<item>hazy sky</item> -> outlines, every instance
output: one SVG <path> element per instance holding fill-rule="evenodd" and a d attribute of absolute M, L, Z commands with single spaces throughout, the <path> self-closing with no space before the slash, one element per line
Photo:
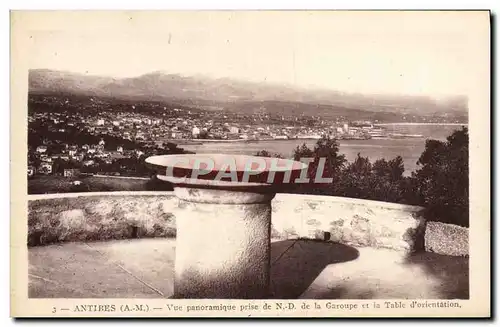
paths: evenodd
<path fill-rule="evenodd" d="M 478 63 L 477 46 L 483 46 L 488 29 L 481 14 L 444 12 L 369 13 L 365 12 L 202 12 L 165 13 L 73 13 L 37 14 L 25 22 L 31 28 L 30 68 L 46 68 L 120 77 L 135 76 L 156 70 L 187 75 L 201 74 L 216 77 L 233 77 L 246 80 L 276 82 L 302 86 L 313 86 L 351 92 L 443 95 L 468 94 L 468 77 Z"/>

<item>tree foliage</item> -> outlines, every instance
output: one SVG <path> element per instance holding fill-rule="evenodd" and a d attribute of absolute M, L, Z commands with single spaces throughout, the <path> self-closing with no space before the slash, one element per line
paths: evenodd
<path fill-rule="evenodd" d="M 300 193 L 326 194 L 336 194 L 339 183 L 339 174 L 344 168 L 347 161 L 344 155 L 339 154 L 339 146 L 337 140 L 328 136 L 324 136 L 317 141 L 313 149 L 309 149 L 305 144 L 295 149 L 294 156 L 294 160 L 299 161 L 306 159 L 311 159 L 312 161 L 308 163 L 308 171 L 307 175 L 310 181 L 310 184 L 303 184 L 296 186 L 296 191 Z M 315 177 L 328 178 L 332 179 L 332 184 L 320 184 L 314 183 Z M 320 175 L 318 173 L 318 168 L 321 165 L 323 169 Z"/>
<path fill-rule="evenodd" d="M 469 221 L 468 211 L 469 207 L 468 190 L 468 131 L 466 127 L 450 135 L 445 142 L 437 140 L 427 140 L 425 148 L 418 161 L 419 169 L 410 176 L 404 176 L 404 163 L 402 157 L 398 156 L 391 160 L 379 159 L 371 163 L 368 157 L 363 157 L 359 154 L 353 162 L 348 163 L 343 155 L 339 154 L 338 144 L 335 139 L 324 137 L 318 141 L 312 150 L 304 144 L 296 148 L 294 154 L 294 160 L 300 160 L 304 158 L 314 158 L 314 162 L 309 165 L 309 178 L 313 179 L 318 165 L 319 158 L 326 158 L 325 171 L 322 177 L 332 177 L 333 181 L 330 185 L 313 184 L 302 184 L 296 187 L 295 192 L 299 193 L 322 194 L 392 202 L 406 204 L 421 205 L 426 208 L 427 219 L 467 226 Z"/>
<path fill-rule="evenodd" d="M 256 153 L 255 156 L 275 158 L 283 158 L 283 156 L 278 153 L 273 153 L 266 150 L 261 150 Z"/>
<path fill-rule="evenodd" d="M 421 168 L 416 171 L 412 176 L 421 202 L 426 207 L 429 218 L 445 222 L 458 224 L 464 226 L 468 226 L 469 222 L 469 193 L 468 146 L 469 141 L 467 128 L 462 128 L 462 130 L 456 131 L 448 137 L 446 141 L 428 140 L 424 150 L 417 163 Z"/>

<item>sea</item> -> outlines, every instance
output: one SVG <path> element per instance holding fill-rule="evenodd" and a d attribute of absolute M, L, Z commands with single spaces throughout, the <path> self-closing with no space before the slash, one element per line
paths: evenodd
<path fill-rule="evenodd" d="M 364 157 L 368 157 L 372 163 L 381 158 L 388 160 L 392 159 L 399 155 L 403 158 L 405 169 L 404 175 L 411 175 L 411 172 L 418 169 L 417 161 L 425 148 L 426 139 L 445 140 L 454 130 L 458 130 L 467 125 L 449 124 L 421 124 L 395 123 L 382 126 L 390 133 L 394 133 L 417 134 L 423 136 L 419 138 L 387 139 L 351 140 L 343 140 L 339 141 L 339 152 L 345 155 L 346 159 L 350 162 L 354 161 L 358 154 Z M 310 139 L 294 139 L 292 140 L 266 140 L 248 143 L 246 142 L 209 142 L 201 144 L 182 144 L 178 147 L 197 153 L 215 153 L 236 154 L 255 155 L 258 151 L 265 150 L 274 153 L 278 153 L 288 158 L 292 157 L 296 147 L 305 144 L 312 149 L 318 140 Z"/>

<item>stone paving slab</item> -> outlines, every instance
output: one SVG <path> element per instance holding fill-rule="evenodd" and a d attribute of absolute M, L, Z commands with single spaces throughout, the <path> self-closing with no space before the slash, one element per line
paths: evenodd
<path fill-rule="evenodd" d="M 113 263 L 113 259 L 104 257 L 94 249 L 90 248 L 84 243 L 68 243 L 70 244 L 35 247 L 29 249 L 29 297 L 36 298 L 114 298 L 127 297 L 132 294 L 137 297 L 148 298 L 158 297 L 158 294 L 131 275 Z"/>
<path fill-rule="evenodd" d="M 468 298 L 468 258 L 451 257 L 428 253 L 406 256 L 401 252 L 391 250 L 367 248 L 356 248 L 342 244 L 309 240 L 273 240 L 271 247 L 271 292 L 273 298 L 309 298 L 352 299 L 385 298 L 401 299 L 412 298 Z M 29 296 L 35 298 L 155 298 L 169 297 L 173 294 L 175 239 L 138 239 L 117 241 L 84 243 L 70 243 L 29 248 Z"/>
<path fill-rule="evenodd" d="M 425 252 L 413 254 L 407 256 L 393 250 L 368 248 L 358 248 L 359 256 L 356 260 L 327 265 L 300 297 L 304 299 L 409 299 L 469 299 L 469 267 L 467 258 L 446 256 Z"/>
<path fill-rule="evenodd" d="M 143 284 L 147 286 L 161 297 L 168 297 L 173 295 L 173 283 L 175 274 L 174 270 L 175 254 L 175 239 L 143 239 L 139 240 L 126 240 L 110 242 L 100 242 L 90 243 L 89 245 L 122 269 L 133 275 Z"/>

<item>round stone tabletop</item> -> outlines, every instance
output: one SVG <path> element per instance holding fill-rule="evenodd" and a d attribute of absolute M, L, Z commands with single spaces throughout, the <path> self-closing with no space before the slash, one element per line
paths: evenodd
<path fill-rule="evenodd" d="M 195 186 L 236 187 L 247 187 L 258 186 L 255 184 L 268 185 L 274 185 L 293 184 L 308 166 L 304 163 L 292 160 L 285 159 L 242 155 L 220 154 L 184 154 L 180 155 L 165 155 L 153 156 L 146 159 L 146 162 L 154 168 L 158 173 L 158 178 L 176 184 L 189 184 Z"/>

